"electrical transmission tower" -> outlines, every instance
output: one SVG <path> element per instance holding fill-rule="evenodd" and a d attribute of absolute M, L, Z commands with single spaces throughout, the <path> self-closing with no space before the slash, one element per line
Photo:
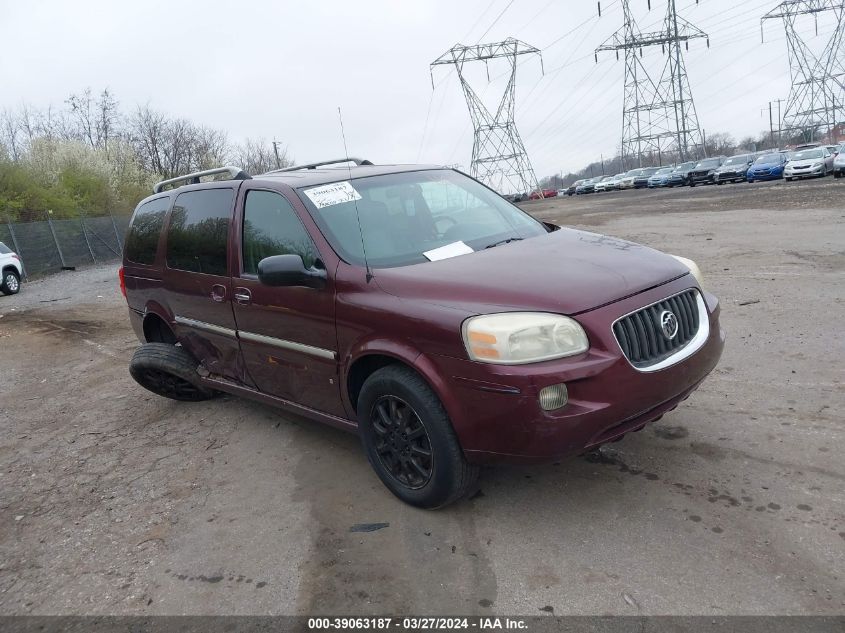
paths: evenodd
<path fill-rule="evenodd" d="M 474 128 L 474 137 L 471 166 L 471 174 L 498 192 L 504 194 L 529 192 L 538 188 L 537 180 L 514 121 L 515 81 L 518 56 L 532 53 L 540 54 L 540 50 L 514 38 L 509 38 L 502 42 L 465 46 L 458 44 L 430 64 L 431 70 L 438 65 L 455 65 Z M 463 73 L 463 64 L 472 61 L 487 61 L 495 58 L 506 58 L 510 65 L 510 76 L 495 115 L 486 107 L 476 92 L 472 89 Z"/>
<path fill-rule="evenodd" d="M 787 39 L 791 81 L 791 89 L 785 106 L 783 127 L 790 137 L 800 136 L 806 141 L 813 141 L 820 129 L 826 129 L 829 136 L 838 122 L 837 116 L 845 106 L 845 52 L 843 46 L 845 4 L 842 0 L 786 0 L 761 18 L 761 31 L 763 21 L 779 18 L 783 20 Z M 796 27 L 799 16 L 812 14 L 816 21 L 816 35 L 818 35 L 818 14 L 833 11 L 838 25 L 819 56 L 815 56 L 807 42 L 798 32 Z"/>
<path fill-rule="evenodd" d="M 620 50 L 624 51 L 625 65 L 622 144 L 621 148 L 623 164 L 642 166 L 644 161 L 662 163 L 666 157 L 675 158 L 680 162 L 705 155 L 703 136 L 700 129 L 681 50 L 682 42 L 687 50 L 689 40 L 700 38 L 710 39 L 707 34 L 677 15 L 675 0 L 670 0 L 661 31 L 643 33 L 639 29 L 629 7 L 629 0 L 622 0 L 624 25 L 594 52 L 598 61 L 598 52 L 615 51 L 618 59 Z M 643 49 L 659 45 L 668 56 L 659 79 L 656 83 L 647 71 L 642 59 Z"/>

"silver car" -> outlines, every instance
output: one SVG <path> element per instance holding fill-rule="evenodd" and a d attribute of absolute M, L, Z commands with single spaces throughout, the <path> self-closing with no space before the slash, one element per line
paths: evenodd
<path fill-rule="evenodd" d="M 839 178 L 845 175 L 845 143 L 839 146 L 838 151 L 834 159 L 833 168 L 834 177 Z"/>
<path fill-rule="evenodd" d="M 784 169 L 784 178 L 788 181 L 809 177 L 823 177 L 833 172 L 834 166 L 834 157 L 827 147 L 820 147 L 796 151 L 791 153 Z"/>

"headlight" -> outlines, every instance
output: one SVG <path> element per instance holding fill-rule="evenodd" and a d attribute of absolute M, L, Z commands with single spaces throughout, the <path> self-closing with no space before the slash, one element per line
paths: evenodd
<path fill-rule="evenodd" d="M 823 163 L 821 162 L 817 162 L 813 164 L 813 168 L 819 168 L 823 166 Z"/>
<path fill-rule="evenodd" d="M 478 316 L 467 319 L 462 326 L 463 340 L 470 358 L 477 361 L 498 364 L 524 364 L 571 356 L 585 352 L 589 347 L 588 339 L 582 327 L 574 320 L 565 316 L 548 313 L 514 312 Z"/>
<path fill-rule="evenodd" d="M 688 268 L 693 277 L 698 281 L 699 285 L 703 288 L 704 284 L 704 280 L 703 275 L 700 270 L 697 264 L 693 260 L 675 255 L 670 255 L 675 259 Z"/>

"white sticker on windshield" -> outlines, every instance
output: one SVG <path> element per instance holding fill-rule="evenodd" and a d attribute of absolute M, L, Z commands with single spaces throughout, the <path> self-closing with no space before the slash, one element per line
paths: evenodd
<path fill-rule="evenodd" d="M 435 261 L 475 252 L 473 249 L 462 241 L 459 241 L 431 250 L 422 253 L 423 255 L 431 261 Z"/>
<path fill-rule="evenodd" d="M 362 197 L 349 181 L 344 181 L 325 185 L 305 190 L 304 192 L 317 208 L 321 209 L 338 204 L 360 200 Z"/>

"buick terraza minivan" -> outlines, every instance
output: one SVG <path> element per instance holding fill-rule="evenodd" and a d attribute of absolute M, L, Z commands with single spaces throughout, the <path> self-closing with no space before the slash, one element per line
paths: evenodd
<path fill-rule="evenodd" d="M 537 221 L 467 174 L 436 166 L 378 166 L 356 159 L 307 165 L 251 177 L 236 168 L 221 168 L 159 183 L 137 207 L 128 232 L 120 276 L 134 330 L 142 343 L 132 358 L 130 372 L 137 382 L 155 393 L 179 400 L 201 400 L 222 392 L 249 397 L 360 434 L 368 460 L 388 489 L 405 502 L 428 509 L 443 506 L 472 491 L 480 463 L 541 462 L 584 452 L 643 428 L 687 398 L 717 364 L 723 348 L 718 299 L 704 289 L 695 263 L 626 241 Z M 202 177 L 223 175 L 229 179 L 203 182 Z"/>

